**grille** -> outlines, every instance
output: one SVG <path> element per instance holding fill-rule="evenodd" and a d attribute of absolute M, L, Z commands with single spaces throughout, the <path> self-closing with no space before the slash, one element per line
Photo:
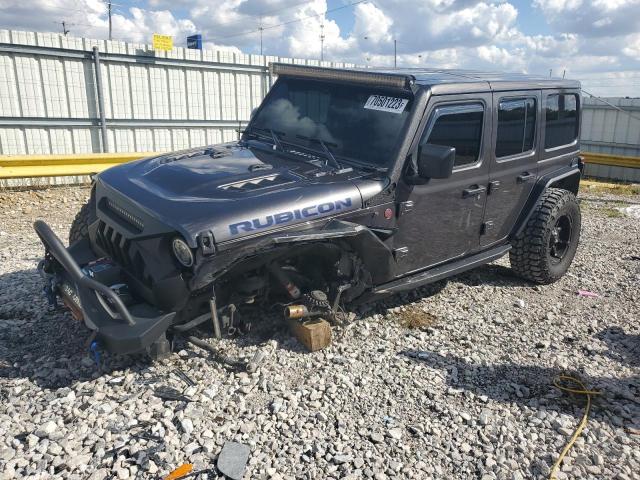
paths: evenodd
<path fill-rule="evenodd" d="M 142 255 L 131 246 L 131 241 L 115 229 L 102 221 L 99 221 L 96 237 L 96 244 L 104 251 L 118 264 L 144 283 L 149 286 L 151 285 L 151 279 L 146 270 L 146 266 Z"/>
<path fill-rule="evenodd" d="M 109 198 L 106 198 L 104 204 L 107 210 L 132 227 L 139 233 L 144 229 L 144 224 L 142 220 L 132 214 Z"/>

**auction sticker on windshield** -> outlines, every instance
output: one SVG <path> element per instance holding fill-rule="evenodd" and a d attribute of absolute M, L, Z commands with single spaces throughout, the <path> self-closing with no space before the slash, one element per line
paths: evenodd
<path fill-rule="evenodd" d="M 369 109 L 395 113 L 402 113 L 408 103 L 408 99 L 402 98 L 382 96 L 383 95 L 371 95 L 366 102 L 364 106 L 365 109 Z"/>

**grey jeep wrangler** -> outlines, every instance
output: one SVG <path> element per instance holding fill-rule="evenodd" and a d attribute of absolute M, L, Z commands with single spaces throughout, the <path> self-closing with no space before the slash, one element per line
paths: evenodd
<path fill-rule="evenodd" d="M 567 270 L 577 249 L 582 215 L 576 200 L 582 167 L 579 155 L 580 83 L 570 80 L 446 70 L 354 70 L 272 64 L 271 71 L 278 78 L 237 142 L 208 146 L 139 160 L 107 170 L 96 176 L 90 199 L 72 223 L 68 249 L 41 219 L 34 226 L 47 251 L 40 266 L 52 304 L 60 298 L 77 318 L 82 318 L 104 348 L 116 353 L 150 352 L 156 357 L 168 353 L 167 337 L 207 322 L 219 337 L 225 330 L 246 331 L 241 312 L 248 304 L 283 307 L 288 317 L 333 316 L 338 308 L 421 286 L 492 261 L 508 253 L 513 270 L 524 279 L 541 284 L 557 281 Z"/>

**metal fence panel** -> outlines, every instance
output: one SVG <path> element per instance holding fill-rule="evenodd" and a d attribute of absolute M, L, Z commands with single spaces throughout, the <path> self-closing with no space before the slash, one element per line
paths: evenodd
<path fill-rule="evenodd" d="M 55 34 L 0 30 L 0 154 L 88 153 L 102 151 L 98 95 L 92 49 L 96 46 L 100 54 L 102 90 L 107 131 L 107 143 L 109 152 L 168 151 L 238 138 L 238 129 L 248 121 L 252 110 L 259 105 L 273 81 L 266 68 L 271 61 L 316 65 L 318 61 L 232 53 L 228 51 L 191 50 L 178 47 L 168 52 L 154 51 L 150 45 L 69 37 Z M 327 66 L 352 66 L 344 63 L 323 62 Z"/>
<path fill-rule="evenodd" d="M 640 98 L 605 98 L 607 102 L 624 110 L 623 112 L 595 98 L 583 98 L 581 137 L 581 149 L 586 152 L 635 157 L 640 157 Z M 597 164 L 587 164 L 585 170 L 586 174 L 594 177 L 633 182 L 640 182 L 640 168 L 634 168 Z"/>
<path fill-rule="evenodd" d="M 102 88 L 108 152 L 167 151 L 233 140 L 238 137 L 238 131 L 249 119 L 252 110 L 259 105 L 274 80 L 268 73 L 267 64 L 277 61 L 288 63 L 342 67 L 353 66 L 345 63 L 242 54 L 225 51 L 174 49 L 168 52 L 154 51 L 150 45 L 68 37 L 56 34 L 0 30 L 0 154 L 62 154 L 102 152 L 100 113 L 92 49 L 96 47 L 100 53 Z M 606 100 L 628 112 L 622 112 L 594 98 L 583 98 L 581 148 L 587 152 L 640 157 L 640 99 L 610 98 Z M 640 169 L 589 163 L 586 173 L 593 176 L 630 181 L 640 181 Z"/>

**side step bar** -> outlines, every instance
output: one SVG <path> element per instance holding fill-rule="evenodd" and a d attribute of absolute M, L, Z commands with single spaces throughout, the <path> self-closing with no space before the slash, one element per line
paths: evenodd
<path fill-rule="evenodd" d="M 373 296 L 382 296 L 416 288 L 477 267 L 497 259 L 504 255 L 511 249 L 511 245 L 504 245 L 455 261 L 442 265 L 405 277 L 377 286 L 369 293 Z"/>

